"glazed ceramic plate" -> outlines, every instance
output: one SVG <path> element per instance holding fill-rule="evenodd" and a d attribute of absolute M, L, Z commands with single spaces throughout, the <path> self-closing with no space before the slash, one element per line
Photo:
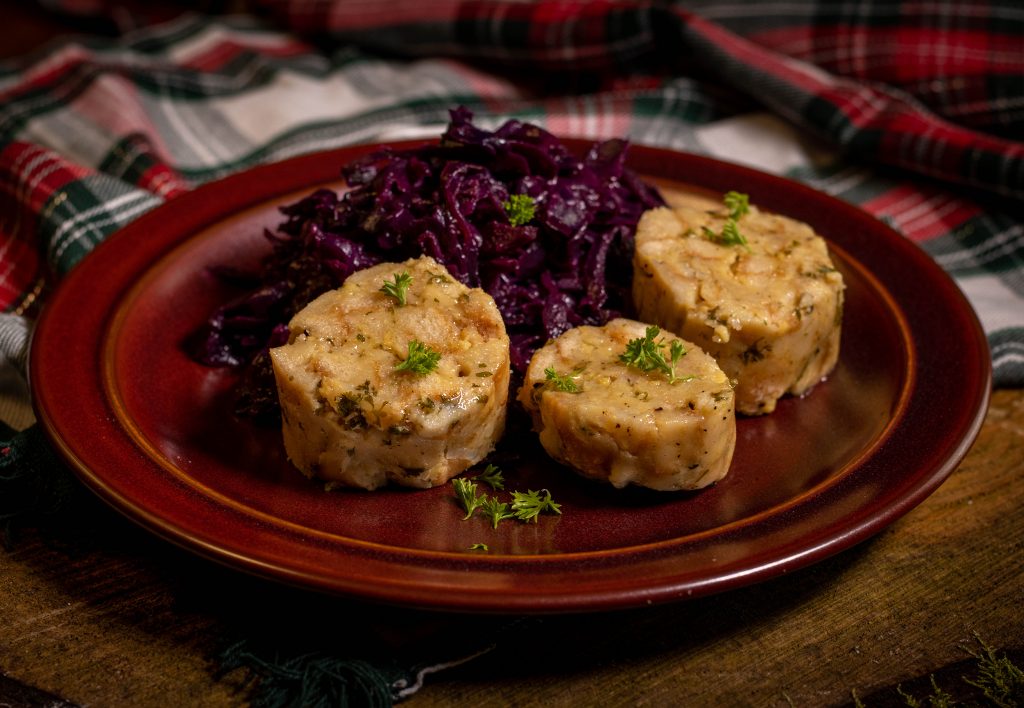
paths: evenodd
<path fill-rule="evenodd" d="M 808 222 L 827 238 L 848 287 L 841 356 L 834 374 L 802 399 L 785 398 L 771 416 L 739 420 L 736 455 L 729 475 L 714 487 L 695 493 L 621 492 L 581 479 L 547 459 L 529 433 L 512 442 L 522 457 L 504 470 L 512 488 L 550 489 L 564 513 L 529 524 L 505 521 L 495 531 L 482 517 L 464 521 L 449 484 L 433 490 L 325 491 L 289 466 L 277 431 L 232 416 L 233 371 L 205 367 L 190 359 L 182 345 L 215 307 L 234 293 L 209 273 L 211 265 L 254 265 L 267 248 L 262 229 L 279 224 L 278 208 L 322 185 L 338 186 L 339 167 L 374 147 L 344 148 L 254 169 L 189 193 L 141 217 L 108 239 L 73 271 L 50 300 L 34 336 L 30 367 L 36 413 L 59 452 L 90 489 L 142 526 L 197 553 L 246 571 L 317 590 L 388 603 L 460 611 L 541 612 L 619 608 L 703 595 L 767 579 L 823 559 L 872 535 L 920 503 L 951 473 L 973 442 L 987 405 L 991 371 L 986 341 L 973 312 L 953 282 L 919 249 L 862 211 L 791 181 L 702 157 L 633 146 L 630 166 L 669 192 L 743 191 L 764 208 Z M 488 544 L 489 552 L 468 550 L 476 543 Z"/>

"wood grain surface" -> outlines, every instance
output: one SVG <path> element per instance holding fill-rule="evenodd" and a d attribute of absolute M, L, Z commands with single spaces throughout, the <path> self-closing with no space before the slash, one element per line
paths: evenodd
<path fill-rule="evenodd" d="M 48 694 L 78 705 L 243 705 L 246 701 L 244 670 L 217 676 L 217 653 L 234 638 L 257 638 L 271 645 L 325 647 L 348 655 L 423 660 L 453 651 L 450 647 L 495 639 L 494 650 L 459 667 L 431 675 L 406 706 L 699 705 L 819 706 L 851 704 L 854 693 L 868 705 L 901 705 L 896 686 L 927 688 L 930 674 L 958 682 L 980 640 L 1019 659 L 1024 648 L 1024 390 L 997 390 L 979 437 L 961 466 L 929 499 L 873 539 L 824 562 L 776 580 L 721 595 L 638 610 L 529 619 L 511 628 L 500 618 L 441 615 L 371 606 L 306 593 L 244 576 L 192 556 L 131 525 L 83 492 L 68 511 L 17 529 L 9 549 L 0 553 L 0 695 L 12 705 L 46 705 Z"/>

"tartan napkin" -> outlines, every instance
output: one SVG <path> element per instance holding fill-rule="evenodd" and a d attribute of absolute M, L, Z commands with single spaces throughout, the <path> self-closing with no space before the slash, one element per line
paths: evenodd
<path fill-rule="evenodd" d="M 932 4 L 811 2 L 766 3 L 455 0 L 257 0 L 248 15 L 187 13 L 115 36 L 59 43 L 0 65 L 0 336 L 0 420 L 19 431 L 33 424 L 24 373 L 31 324 L 59 279 L 104 238 L 134 218 L 203 183 L 258 164 L 352 143 L 440 135 L 452 107 L 466 105 L 486 128 L 516 116 L 557 133 L 597 139 L 613 137 L 710 155 L 793 178 L 858 205 L 920 245 L 955 279 L 973 304 L 989 338 L 997 386 L 1024 386 L 1024 10 L 1016 0 Z M 74 14 L 81 7 L 108 9 L 114 3 L 49 0 L 47 7 Z"/>

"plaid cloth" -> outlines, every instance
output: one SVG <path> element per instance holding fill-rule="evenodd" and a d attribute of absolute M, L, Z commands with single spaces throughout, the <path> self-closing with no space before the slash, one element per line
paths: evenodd
<path fill-rule="evenodd" d="M 1024 124 L 1024 8 L 1014 1 L 926 4 L 890 1 L 880 3 L 554 2 L 374 0 L 263 0 L 252 4 L 258 16 L 188 14 L 111 39 L 89 39 L 57 45 L 0 66 L 0 302 L 0 350 L 5 362 L 0 416 L 18 428 L 31 421 L 24 390 L 10 370 L 21 370 L 31 323 L 50 288 L 104 237 L 146 211 L 204 182 L 253 165 L 349 143 L 439 134 L 453 105 L 468 105 L 485 126 L 514 116 L 540 123 L 554 132 L 594 138 L 628 136 L 632 141 L 703 153 L 786 175 L 861 206 L 920 244 L 956 279 L 975 307 L 990 339 L 997 386 L 1024 384 L 1024 228 L 1020 206 L 1024 183 Z M 52 0 L 47 4 L 69 12 L 110 10 L 111 3 Z"/>
<path fill-rule="evenodd" d="M 120 35 L 56 44 L 0 65 L 0 328 L 0 420 L 19 430 L 33 423 L 23 372 L 32 323 L 54 285 L 99 242 L 124 224 L 194 187 L 247 167 L 346 144 L 439 135 L 454 105 L 469 106 L 482 126 L 493 127 L 510 117 L 533 121 L 558 134 L 591 138 L 628 137 L 634 142 L 702 153 L 791 177 L 864 208 L 922 246 L 955 278 L 977 310 L 991 344 L 997 386 L 1024 386 L 1024 68 L 1024 7 L 1016 0 L 997 2 L 714 2 L 439 0 L 264 0 L 202 3 L 210 14 L 186 13 L 149 27 L 103 0 L 45 0 L 50 10 L 89 17 L 88 28 L 133 27 Z M 246 4 L 249 15 L 223 14 Z"/>

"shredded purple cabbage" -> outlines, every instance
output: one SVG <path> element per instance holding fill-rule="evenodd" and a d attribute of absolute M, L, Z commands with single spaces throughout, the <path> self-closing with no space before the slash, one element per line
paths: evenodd
<path fill-rule="evenodd" d="M 635 228 L 642 211 L 664 203 L 659 193 L 624 166 L 628 142 L 614 139 L 593 145 L 582 159 L 574 155 L 556 137 L 537 126 L 511 119 L 493 132 L 474 127 L 470 111 L 458 107 L 439 143 L 404 151 L 384 149 L 342 168 L 350 190 L 340 195 L 324 188 L 281 210 L 286 218 L 276 232 L 267 232 L 273 247 L 252 290 L 215 311 L 196 341 L 195 358 L 208 365 L 244 367 L 237 409 L 242 416 L 277 415 L 277 398 L 267 350 L 287 340 L 287 321 L 322 292 L 337 288 L 353 272 L 383 261 L 399 261 L 425 254 L 444 264 L 454 277 L 469 286 L 481 287 L 495 299 L 510 337 L 512 369 L 521 377 L 535 349 L 575 325 L 599 325 L 630 310 L 631 264 Z M 535 217 L 525 225 L 513 225 L 503 204 L 519 193 L 534 198 Z"/>

